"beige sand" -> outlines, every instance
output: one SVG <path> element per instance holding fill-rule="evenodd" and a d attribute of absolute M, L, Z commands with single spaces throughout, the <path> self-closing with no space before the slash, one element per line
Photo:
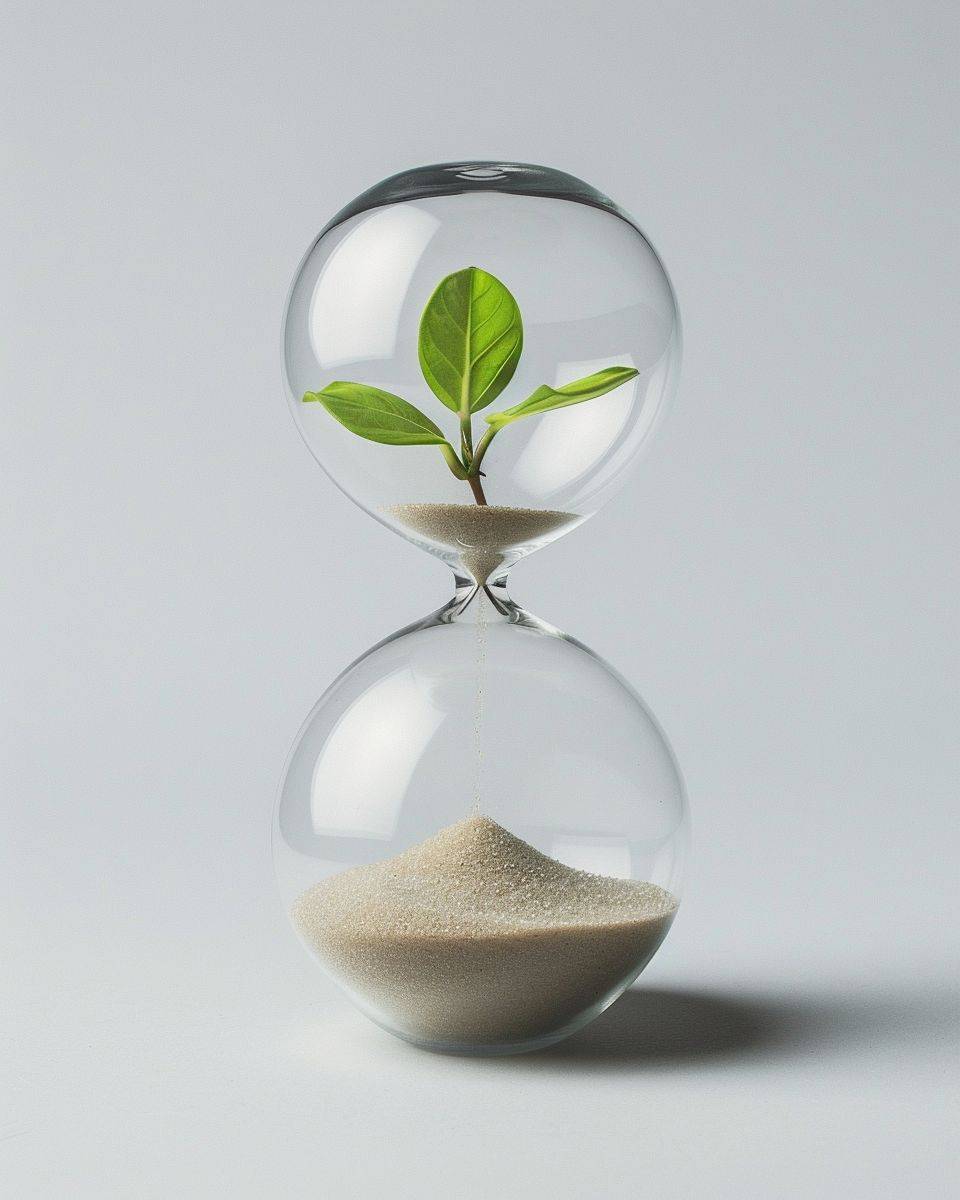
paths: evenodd
<path fill-rule="evenodd" d="M 521 551 L 531 548 L 562 528 L 579 520 L 575 513 L 488 505 L 440 503 L 416 503 L 389 506 L 384 511 L 409 529 L 456 552 L 478 583 L 483 584 L 498 567 Z"/>
<path fill-rule="evenodd" d="M 500 1046 L 522 1043 L 560 1031 L 631 979 L 643 967 L 664 938 L 677 908 L 675 898 L 657 885 L 581 872 L 547 857 L 488 818 L 472 815 L 393 859 L 343 872 L 309 889 L 295 904 L 292 915 L 300 932 L 347 988 L 377 1017 L 406 1036 L 425 1043 Z"/>

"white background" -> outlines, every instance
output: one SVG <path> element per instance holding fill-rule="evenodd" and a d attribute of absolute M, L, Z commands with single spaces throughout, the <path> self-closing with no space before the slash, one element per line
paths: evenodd
<path fill-rule="evenodd" d="M 956 1194 L 957 532 L 957 13 L 954 4 L 612 3 L 90 3 L 6 3 L 0 45 L 3 104 L 2 265 L 2 839 L 0 843 L 0 1186 L 9 1197 L 677 1197 L 950 1196 Z M 551 1052 L 502 1062 L 432 1058 L 394 1041 L 347 1008 L 296 943 L 274 894 L 268 848 L 270 810 L 284 756 L 301 719 L 334 674 L 374 640 L 440 604 L 449 587 L 445 569 L 373 523 L 331 485 L 299 441 L 280 390 L 278 323 L 299 255 L 334 210 L 380 177 L 421 162 L 490 157 L 550 163 L 591 181 L 636 215 L 668 263 L 685 317 L 685 362 L 677 404 L 635 484 L 593 522 L 516 570 L 512 590 L 526 605 L 607 655 L 641 690 L 669 733 L 686 775 L 696 822 L 691 884 L 680 919 L 641 985 L 586 1033 Z"/>

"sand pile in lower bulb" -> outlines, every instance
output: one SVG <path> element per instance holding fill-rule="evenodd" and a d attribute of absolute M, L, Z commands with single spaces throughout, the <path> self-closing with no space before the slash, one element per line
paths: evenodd
<path fill-rule="evenodd" d="M 393 859 L 345 871 L 306 891 L 294 905 L 293 919 L 305 939 L 369 1012 L 412 1039 L 429 1044 L 517 1044 L 559 1031 L 633 977 L 644 966 L 664 938 L 677 908 L 673 895 L 653 884 L 592 874 L 573 869 L 541 853 L 488 818 L 472 815 Z"/>
<path fill-rule="evenodd" d="M 487 505 L 440 503 L 416 503 L 388 506 L 384 511 L 412 531 L 459 554 L 465 566 L 481 585 L 514 552 L 532 547 L 563 527 L 578 520 L 576 514 L 558 511 Z"/>

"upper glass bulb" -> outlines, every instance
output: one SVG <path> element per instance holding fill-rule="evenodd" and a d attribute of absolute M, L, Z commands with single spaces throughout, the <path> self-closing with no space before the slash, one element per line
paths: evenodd
<path fill-rule="evenodd" d="M 351 202 L 324 229 L 306 255 L 292 285 L 284 322 L 284 366 L 291 408 L 308 447 L 338 485 L 376 519 L 482 581 L 589 516 L 623 483 L 673 392 L 680 356 L 680 323 L 674 292 L 661 260 L 636 224 L 610 200 L 573 176 L 538 166 L 478 162 L 424 167 L 389 178 Z"/>

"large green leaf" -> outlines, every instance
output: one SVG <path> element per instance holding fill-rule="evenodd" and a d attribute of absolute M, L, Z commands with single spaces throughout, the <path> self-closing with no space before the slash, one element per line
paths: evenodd
<path fill-rule="evenodd" d="M 419 360 L 423 374 L 432 391 L 448 408 L 464 416 L 488 406 L 512 379 L 522 351 L 523 335 L 520 311 L 512 294 L 497 278 L 476 267 L 469 267 L 446 277 L 437 287 L 424 309 L 419 329 Z"/>
<path fill-rule="evenodd" d="M 319 392 L 307 392 L 302 399 L 304 403 L 318 402 L 337 420 L 353 433 L 372 441 L 393 445 L 446 444 L 446 440 L 438 426 L 415 407 L 399 397 L 371 386 L 350 382 L 333 382 Z"/>
<path fill-rule="evenodd" d="M 524 401 L 508 409 L 489 415 L 485 419 L 493 429 L 497 430 L 514 421 L 524 417 L 579 403 L 608 393 L 639 374 L 635 368 L 610 367 L 582 379 L 556 388 L 546 385 L 539 387 Z"/>

